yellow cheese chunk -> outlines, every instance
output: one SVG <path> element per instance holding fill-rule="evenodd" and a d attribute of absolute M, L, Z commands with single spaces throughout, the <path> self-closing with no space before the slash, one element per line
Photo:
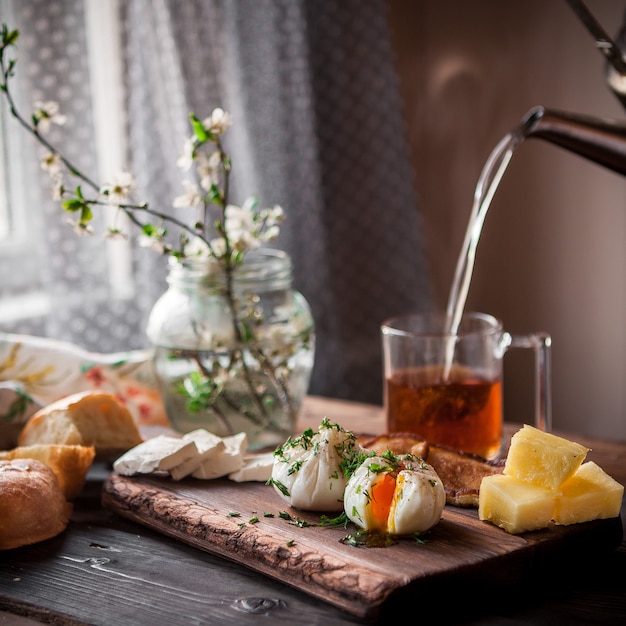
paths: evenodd
<path fill-rule="evenodd" d="M 555 502 L 558 492 L 538 485 L 530 484 L 512 476 L 502 475 L 485 476 L 481 481 L 478 514 L 480 520 L 488 521 L 502 528 L 510 533 L 515 534 L 547 527 L 550 523 L 555 509 Z"/>
<path fill-rule="evenodd" d="M 561 494 L 557 502 L 554 518 L 557 524 L 565 525 L 597 519 L 613 518 L 619 515 L 624 491 L 624 487 L 607 474 L 594 462 L 590 461 L 582 464 L 575 474 L 560 487 Z"/>
<path fill-rule="evenodd" d="M 572 476 L 583 462 L 589 450 L 585 446 L 537 429 L 525 424 L 512 438 L 503 473 L 532 484 L 556 490 L 561 484 Z"/>

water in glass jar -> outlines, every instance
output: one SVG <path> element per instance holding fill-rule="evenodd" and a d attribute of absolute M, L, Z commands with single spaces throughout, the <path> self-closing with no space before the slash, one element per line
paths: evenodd
<path fill-rule="evenodd" d="M 155 348 L 154 365 L 166 410 L 173 428 L 183 433 L 199 428 L 204 428 L 222 437 L 246 431 L 250 450 L 279 446 L 294 432 L 298 409 L 307 390 L 314 353 L 306 346 L 294 346 L 294 351 L 287 362 L 282 361 L 280 366 L 267 367 L 263 359 L 272 357 L 263 352 L 262 358 L 249 347 L 239 351 L 226 351 L 219 353 L 213 351 L 185 350 L 159 347 Z"/>

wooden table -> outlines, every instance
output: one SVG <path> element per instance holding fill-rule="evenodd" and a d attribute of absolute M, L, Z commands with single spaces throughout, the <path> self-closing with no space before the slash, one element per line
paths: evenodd
<path fill-rule="evenodd" d="M 68 529 L 60 536 L 36 545 L 0 553 L 0 624 L 88 624 L 119 626 L 218 624 L 356 624 L 364 622 L 328 604 L 236 564 L 200 551 L 120 517 L 100 506 L 100 493 L 109 468 L 96 465 L 90 474 L 84 491 L 75 502 L 75 511 Z M 436 617 L 437 623 L 492 624 L 617 624 L 626 624 L 626 541 L 616 551 L 565 569 L 560 580 L 548 579 L 539 572 L 522 585 L 492 593 L 478 582 L 472 589 L 449 589 L 443 598 L 412 598 L 406 604 L 385 606 L 378 621 L 383 624 L 395 619 Z M 381 407 L 308 396 L 301 411 L 300 428 L 317 427 L 324 416 L 358 433 L 378 434 L 385 429 Z M 594 440 L 570 436 L 591 448 L 590 457 L 621 483 L 626 485 L 626 443 Z M 507 425 L 507 432 L 510 436 L 520 425 Z M 622 520 L 626 519 L 626 506 L 622 506 Z"/>

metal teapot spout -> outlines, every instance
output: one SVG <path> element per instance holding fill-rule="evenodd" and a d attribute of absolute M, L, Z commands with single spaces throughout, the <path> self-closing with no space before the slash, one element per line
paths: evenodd
<path fill-rule="evenodd" d="M 519 132 L 523 139 L 536 138 L 552 143 L 620 174 L 626 175 L 626 125 L 609 118 L 602 118 L 552 110 L 539 106 L 532 109 L 524 116 Z"/>

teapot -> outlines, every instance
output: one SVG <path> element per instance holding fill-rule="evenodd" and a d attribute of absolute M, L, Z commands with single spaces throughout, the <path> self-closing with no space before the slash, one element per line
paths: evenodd
<path fill-rule="evenodd" d="M 523 118 L 517 133 L 519 139 L 538 138 L 552 143 L 620 174 L 626 175 L 626 124 L 610 118 L 598 117 L 553 110 L 538 106 L 529 110 Z"/>
<path fill-rule="evenodd" d="M 620 174 L 626 175 L 626 124 L 612 119 L 552 110 L 539 106 L 528 111 L 515 134 L 517 140 L 522 141 L 528 138 L 539 138 L 566 149 Z M 566 0 L 574 12 L 593 37 L 597 48 L 607 58 L 606 80 L 609 87 L 626 110 L 626 56 L 622 51 L 626 46 L 626 22 L 622 25 L 616 41 L 611 38 L 585 5 L 582 0 Z"/>

